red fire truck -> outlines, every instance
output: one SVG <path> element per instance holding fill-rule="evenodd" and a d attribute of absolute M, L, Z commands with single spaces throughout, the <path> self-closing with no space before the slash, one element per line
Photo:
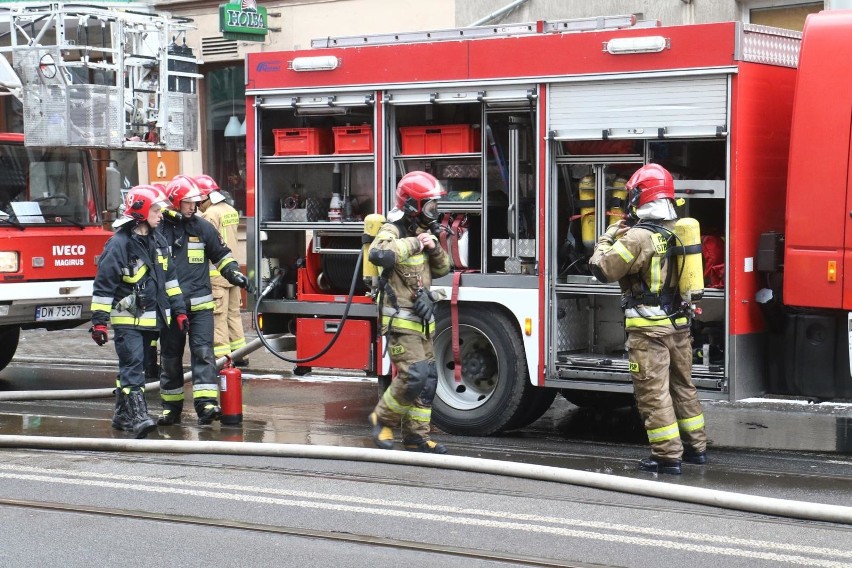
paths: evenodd
<path fill-rule="evenodd" d="M 22 328 L 64 329 L 88 321 L 96 260 L 111 232 L 104 228 L 103 212 L 116 215 L 121 203 L 119 172 L 108 164 L 108 150 L 179 150 L 195 148 L 197 113 L 194 61 L 190 51 L 173 48 L 174 37 L 184 34 L 189 23 L 146 12 L 150 7 L 133 3 L 70 5 L 20 2 L 0 8 L 0 95 L 0 125 L 7 133 L 0 133 L 0 370 L 14 357 Z"/>
<path fill-rule="evenodd" d="M 254 219 L 247 250 L 262 287 L 278 266 L 290 281 L 267 295 L 258 307 L 266 331 L 294 331 L 301 373 L 316 367 L 358 369 L 380 378 L 388 373 L 369 289 L 359 283 L 340 339 L 317 360 L 307 361 L 339 328 L 367 214 L 388 211 L 397 181 L 406 171 L 427 170 L 443 182 L 449 194 L 440 206 L 453 233 L 449 245 L 462 276 L 457 287 L 449 276 L 437 282 L 446 292 L 434 338 L 439 378 L 433 421 L 449 433 L 484 435 L 527 425 L 542 415 L 559 392 L 578 405 L 617 405 L 629 400 L 631 389 L 618 285 L 597 282 L 586 267 L 596 239 L 625 209 L 624 181 L 644 163 L 660 163 L 674 174 L 676 193 L 686 201 L 679 212 L 700 222 L 705 266 L 705 288 L 694 327 L 693 378 L 703 398 L 732 400 L 771 393 L 832 400 L 852 397 L 847 330 L 852 289 L 844 278 L 845 260 L 852 262 L 849 177 L 850 77 L 836 69 L 836 55 L 852 47 L 852 12 L 832 12 L 811 16 L 803 34 L 735 22 L 666 27 L 625 16 L 367 37 L 329 38 L 315 41 L 310 51 L 252 53 L 247 59 L 248 156 L 249 213 Z M 457 303 L 458 356 L 454 352 L 450 303 Z"/>

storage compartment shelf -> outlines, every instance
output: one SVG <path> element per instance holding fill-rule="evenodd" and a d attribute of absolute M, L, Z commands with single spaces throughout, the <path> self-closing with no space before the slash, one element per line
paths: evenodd
<path fill-rule="evenodd" d="M 360 235 L 363 231 L 363 221 L 349 222 L 333 222 L 327 221 L 305 222 L 290 222 L 273 221 L 260 224 L 260 230 L 292 230 L 296 229 L 303 230 L 311 230 L 325 233 L 327 232 L 356 234 Z"/>
<path fill-rule="evenodd" d="M 475 152 L 473 153 L 440 154 L 420 154 L 402 155 L 394 156 L 394 160 L 435 160 L 460 159 L 481 158 L 481 152 Z"/>
<path fill-rule="evenodd" d="M 328 154 L 324 155 L 279 156 L 264 156 L 259 158 L 260 164 L 314 164 L 337 163 L 363 163 L 375 161 L 373 154 Z"/>

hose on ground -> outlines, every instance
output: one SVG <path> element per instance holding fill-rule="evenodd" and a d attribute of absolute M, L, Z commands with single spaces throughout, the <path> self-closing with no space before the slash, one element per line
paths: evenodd
<path fill-rule="evenodd" d="M 57 450 L 214 454 L 354 461 L 439 468 L 575 485 L 742 511 L 814 521 L 852 524 L 852 507 L 766 497 L 638 479 L 628 478 L 607 474 L 555 467 L 460 456 L 422 454 L 365 448 L 270 443 L 78 438 L 8 435 L 0 435 L 0 447 Z"/>
<path fill-rule="evenodd" d="M 54 400 L 64 400 L 98 398 L 104 398 L 114 396 L 114 387 L 109 388 L 49 390 L 17 391 L 0 392 L 0 401 Z M 231 359 L 238 360 L 264 346 L 260 339 L 256 339 L 239 349 L 228 355 Z M 145 391 L 150 392 L 157 392 L 160 387 L 159 381 L 154 381 L 145 384 Z M 228 357 L 221 357 L 216 360 L 217 369 L 221 369 Z M 191 371 L 184 374 L 184 381 L 191 380 Z M 284 334 L 277 334 L 267 338 L 274 340 L 280 338 Z"/>

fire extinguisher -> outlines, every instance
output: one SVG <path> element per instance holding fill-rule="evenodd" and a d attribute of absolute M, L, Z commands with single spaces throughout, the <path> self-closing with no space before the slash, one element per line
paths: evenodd
<path fill-rule="evenodd" d="M 231 358 L 226 355 L 226 361 L 218 376 L 219 384 L 220 405 L 222 410 L 222 414 L 220 418 L 221 423 L 230 425 L 241 424 L 243 419 L 242 412 L 242 384 L 241 371 L 233 366 Z"/>

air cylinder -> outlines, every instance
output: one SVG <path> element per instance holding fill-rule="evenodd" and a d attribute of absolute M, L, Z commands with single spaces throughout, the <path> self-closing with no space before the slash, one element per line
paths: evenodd
<path fill-rule="evenodd" d="M 677 256 L 678 271 L 680 275 L 678 287 L 682 298 L 686 301 L 696 301 L 702 297 L 704 289 L 704 281 L 702 255 L 700 227 L 699 223 L 695 218 L 679 218 L 676 222 L 674 231 L 677 238 L 677 246 L 683 247 L 684 253 Z"/>

